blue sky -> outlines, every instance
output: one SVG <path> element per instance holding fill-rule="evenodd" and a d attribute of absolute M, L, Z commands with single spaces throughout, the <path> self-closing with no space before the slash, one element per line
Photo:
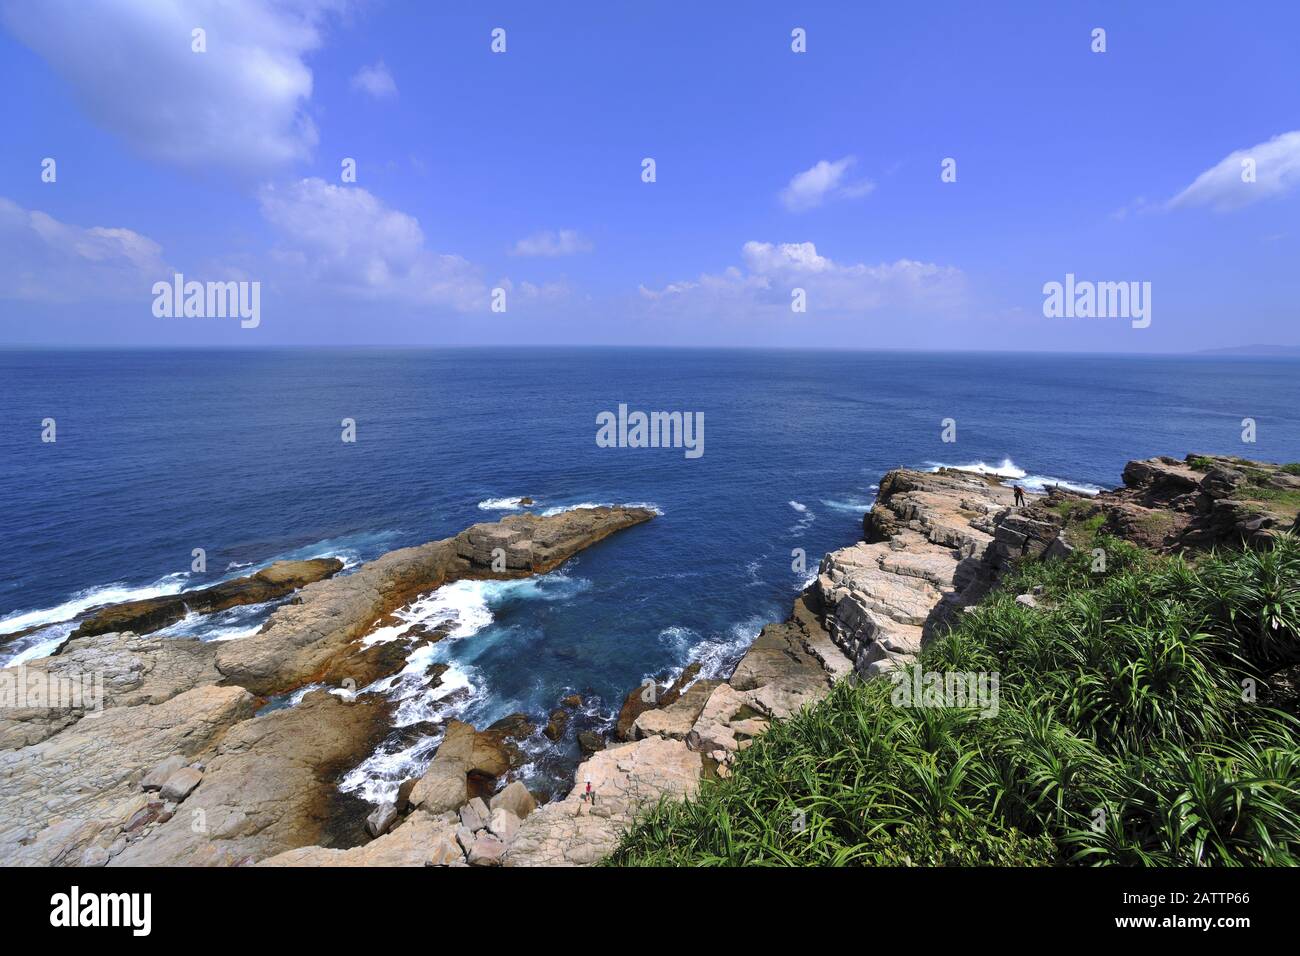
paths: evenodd
<path fill-rule="evenodd" d="M 1300 4 L 936 3 L 438 3 L 330 0 L 0 0 L 0 129 L 0 344 L 649 344 L 1169 352 L 1257 343 L 1300 344 Z M 260 281 L 261 323 L 253 330 L 227 318 L 155 318 L 151 286 L 179 271 L 189 279 Z M 1043 284 L 1070 274 L 1088 280 L 1151 282 L 1151 320 L 1045 318 Z M 357 183 L 339 181 L 343 157 L 357 160 Z M 1256 160 L 1256 182 L 1240 182 L 1241 158 Z M 206 29 L 207 52 L 191 51 L 191 28 Z M 956 159 L 957 182 L 941 182 L 940 161 Z M 506 312 L 489 311 L 492 289 L 506 289 Z M 807 312 L 791 312 L 791 289 L 805 289 Z M 793 28 L 806 29 L 807 53 L 791 51 Z M 506 30 L 506 53 L 490 51 L 492 29 Z M 642 158 L 655 158 L 657 182 L 642 182 Z M 41 181 L 43 158 L 56 159 L 56 182 Z M 1106 30 L 1106 53 L 1091 52 L 1096 27 Z"/>

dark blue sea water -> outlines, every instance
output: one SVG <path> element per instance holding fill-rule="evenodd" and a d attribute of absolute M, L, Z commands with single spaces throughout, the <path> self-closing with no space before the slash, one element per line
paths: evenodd
<path fill-rule="evenodd" d="M 1111 487 L 1129 458 L 1203 451 L 1282 461 L 1300 460 L 1300 363 L 1292 360 L 768 351 L 466 349 L 458 350 L 110 351 L 0 351 L 0 632 L 50 625 L 0 649 L 0 663 L 39 653 L 64 634 L 55 623 L 88 604 L 205 585 L 285 556 L 338 554 L 354 565 L 392 548 L 450 535 L 472 523 L 508 514 L 498 499 L 532 496 L 539 510 L 591 502 L 650 502 L 663 512 L 655 521 L 609 538 L 547 578 L 527 583 L 464 585 L 438 598 L 431 613 L 459 620 L 461 637 L 438 644 L 437 658 L 455 664 L 448 686 L 462 687 L 439 702 L 410 698 L 409 721 L 449 708 L 480 726 L 517 709 L 542 716 L 572 689 L 590 697 L 590 720 L 605 718 L 642 676 L 670 672 L 697 657 L 723 667 L 768 620 L 779 619 L 823 552 L 855 540 L 881 474 L 891 467 L 985 463 L 1038 486 L 1048 479 Z M 634 409 L 704 412 L 705 455 L 692 461 L 681 450 L 597 448 L 596 416 L 622 402 Z M 255 630 L 271 609 L 263 606 L 177 626 L 170 632 L 229 639 Z M 552 774 L 575 753 L 570 738 L 554 754 L 539 753 L 535 774 Z M 208 574 L 189 573 L 192 548 L 207 551 Z M 1257 420 L 1257 444 L 1240 441 L 1245 417 Z M 945 417 L 957 420 L 957 443 L 940 441 Z M 357 421 L 357 442 L 340 441 L 343 418 Z M 45 418 L 57 421 L 57 442 L 40 441 Z M 791 569 L 795 547 L 808 553 L 808 572 Z"/>

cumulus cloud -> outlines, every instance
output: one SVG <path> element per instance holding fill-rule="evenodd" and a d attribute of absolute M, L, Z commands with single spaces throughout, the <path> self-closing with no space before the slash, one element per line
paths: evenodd
<path fill-rule="evenodd" d="M 310 283 L 317 289 L 361 298 L 446 306 L 462 311 L 478 311 L 488 308 L 488 289 L 477 268 L 460 256 L 436 253 L 428 248 L 418 219 L 392 208 L 363 188 L 330 184 L 318 178 L 307 178 L 286 186 L 265 185 L 259 193 L 260 211 L 279 237 L 273 255 L 296 281 Z"/>
<path fill-rule="evenodd" d="M 397 95 L 397 88 L 395 82 L 385 63 L 381 58 L 375 65 L 363 67 L 353 76 L 351 81 L 353 88 L 361 90 L 378 99 Z"/>
<path fill-rule="evenodd" d="M 184 167 L 212 167 L 257 172 L 309 157 L 318 141 L 317 129 L 306 111 L 314 80 L 304 57 L 321 44 L 319 25 L 331 11 L 341 9 L 347 0 L 151 0 L 44 0 L 38 3 L 0 0 L 0 18 L 9 31 L 43 58 L 66 81 L 90 118 L 151 158 Z M 206 52 L 192 52 L 192 30 L 206 30 Z"/>
<path fill-rule="evenodd" d="M 143 304 L 151 301 L 151 285 L 160 278 L 169 278 L 173 271 L 163 260 L 161 246 L 150 238 L 123 227 L 85 227 L 64 223 L 41 211 L 27 210 L 0 196 L 0 298 L 53 303 L 138 298 Z"/>
<path fill-rule="evenodd" d="M 818 253 L 812 242 L 774 244 L 750 240 L 741 248 L 743 267 L 731 266 L 720 273 L 707 273 L 694 280 L 674 282 L 660 289 L 640 288 L 642 298 L 658 307 L 698 311 L 700 315 L 728 312 L 742 316 L 763 312 L 790 312 L 792 289 L 805 289 L 809 313 L 849 315 L 889 308 L 929 311 L 942 310 L 956 306 L 964 298 L 964 273 L 954 267 L 903 259 L 874 265 L 838 263 Z"/>
<path fill-rule="evenodd" d="M 847 156 L 835 161 L 821 160 L 812 167 L 795 175 L 780 193 L 781 202 L 791 211 L 800 212 L 820 206 L 829 200 L 858 198 L 866 195 L 874 189 L 874 183 L 868 180 L 849 182 L 845 179 L 846 172 L 857 162 L 855 156 Z"/>
<path fill-rule="evenodd" d="M 1300 184 L 1300 130 L 1284 133 L 1254 147 L 1235 151 L 1197 177 L 1195 181 L 1167 203 L 1167 207 L 1209 206 L 1218 211 L 1228 211 L 1255 202 L 1287 194 Z M 1255 182 L 1243 181 L 1244 164 L 1253 159 Z"/>
<path fill-rule="evenodd" d="M 567 256 L 591 251 L 592 244 L 572 229 L 557 231 L 543 231 L 517 241 L 512 251 L 514 255 L 532 257 L 556 257 Z"/>

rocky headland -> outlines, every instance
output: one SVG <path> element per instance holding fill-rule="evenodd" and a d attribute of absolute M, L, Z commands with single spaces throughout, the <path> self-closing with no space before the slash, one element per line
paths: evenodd
<path fill-rule="evenodd" d="M 862 541 L 826 554 L 815 580 L 797 598 L 787 621 L 766 625 L 725 682 L 695 680 L 689 671 L 656 700 L 648 701 L 642 687 L 630 692 L 620 715 L 617 740 L 578 768 L 573 793 L 525 818 L 503 860 L 506 865 L 563 865 L 591 863 L 609 853 L 637 814 L 664 797 L 678 798 L 695 793 L 700 778 L 728 775 L 732 758 L 775 720 L 827 695 L 837 679 L 869 679 L 911 662 L 956 613 L 979 602 L 1005 571 L 1023 556 L 1057 558 L 1090 546 L 1101 530 L 1157 550 L 1172 551 L 1210 546 L 1266 548 L 1277 531 L 1297 530 L 1300 476 L 1271 464 L 1218 456 L 1190 455 L 1184 460 L 1163 457 L 1130 462 L 1123 471 L 1124 486 L 1092 496 L 1057 487 L 1030 496 L 1017 508 L 1013 489 L 998 478 L 945 467 L 937 471 L 893 470 L 882 478 L 876 502 L 864 517 Z M 588 779 L 598 794 L 594 804 L 581 799 Z"/>
<path fill-rule="evenodd" d="M 464 578 L 505 579 L 544 573 L 615 532 L 650 520 L 655 512 L 634 507 L 583 508 L 548 516 L 525 514 L 476 525 L 449 539 L 392 552 L 344 576 L 333 559 L 279 566 L 200 592 L 94 610 L 52 656 L 0 671 L 7 705 L 0 715 L 0 863 L 37 865 L 178 865 L 251 863 L 304 847 L 346 846 L 384 829 L 366 819 L 374 808 L 337 792 L 340 776 L 367 756 L 390 729 L 391 703 L 381 695 L 348 691 L 401 668 L 410 649 L 438 636 L 412 631 L 379 655 L 361 638 L 391 620 L 391 612 L 441 585 Z M 112 629 L 111 621 L 153 632 L 171 619 L 284 596 L 300 585 L 291 603 L 277 609 L 258 635 L 222 644 Z M 463 768 L 466 785 L 489 793 L 511 762 L 510 726 L 478 733 Z M 316 683 L 331 687 L 307 694 L 294 706 L 266 708 L 268 697 Z M 458 731 L 448 728 L 434 762 L 440 771 L 452 762 Z M 418 797 L 415 808 L 443 806 L 413 779 L 407 790 Z M 428 829 L 418 815 L 413 832 Z"/>
<path fill-rule="evenodd" d="M 219 645 L 119 631 L 80 630 L 53 656 L 26 666 L 42 680 L 96 669 L 105 677 L 100 714 L 57 706 L 6 712 L 0 730 L 0 860 L 8 864 L 520 865 L 593 865 L 609 853 L 636 816 L 658 800 L 690 797 L 705 779 L 728 776 L 734 758 L 771 724 L 826 696 L 838 680 L 867 680 L 910 663 L 955 615 L 979 602 L 1007 569 L 1024 556 L 1064 557 L 1106 532 L 1165 552 L 1217 546 L 1266 548 L 1277 532 L 1297 529 L 1300 476 L 1277 466 L 1218 455 L 1130 461 L 1121 488 L 1091 496 L 1056 487 L 1016 505 L 1013 490 L 999 479 L 955 469 L 890 471 L 864 520 L 862 540 L 827 554 L 786 620 L 765 626 L 725 680 L 703 678 L 695 665 L 666 685 L 647 684 L 629 691 L 609 739 L 587 730 L 577 734 L 584 755 L 569 795 L 546 803 L 508 775 L 522 762 L 517 742 L 541 726 L 552 740 L 562 734 L 578 701 L 567 699 L 547 718 L 514 715 L 485 730 L 449 720 L 428 768 L 378 808 L 338 793 L 338 780 L 390 730 L 391 705 L 382 695 L 345 692 L 401 670 L 411 649 L 441 637 L 412 626 L 399 640 L 370 646 L 362 639 L 419 596 L 456 579 L 517 577 L 546 572 L 610 533 L 650 519 L 652 512 L 635 508 L 583 509 L 545 518 L 525 513 L 471 528 L 456 537 L 390 553 L 352 573 L 309 582 L 255 636 Z M 317 684 L 297 705 L 268 710 L 266 698 Z M 140 620 L 139 608 L 101 611 L 88 620 Z"/>

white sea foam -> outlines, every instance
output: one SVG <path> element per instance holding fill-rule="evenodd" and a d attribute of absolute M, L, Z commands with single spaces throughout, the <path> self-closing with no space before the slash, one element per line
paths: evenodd
<path fill-rule="evenodd" d="M 1048 476 L 1029 475 L 1016 483 L 1030 491 L 1045 492 L 1050 486 L 1056 486 L 1088 495 L 1095 495 L 1106 489 L 1099 486 L 1087 483 L 1070 481 Z"/>
<path fill-rule="evenodd" d="M 133 587 L 121 582 L 86 589 L 75 593 L 64 603 L 48 608 L 14 613 L 0 620 L 0 635 L 34 627 L 67 621 L 94 607 L 175 594 L 182 591 L 187 580 L 190 576 L 187 571 L 167 575 L 148 585 Z"/>
<path fill-rule="evenodd" d="M 790 528 L 790 533 L 798 533 L 808 528 L 816 518 L 815 513 L 809 511 L 806 505 L 800 502 L 791 499 L 787 504 L 800 516 Z"/>
<path fill-rule="evenodd" d="M 934 462 L 926 462 L 929 471 L 936 472 L 942 468 L 948 468 L 1007 479 L 1006 483 L 1023 487 L 1027 490 L 1041 492 L 1052 486 L 1058 486 L 1084 494 L 1094 495 L 1105 489 L 1096 485 L 1053 477 L 1028 473 L 1015 464 L 1010 458 L 1004 458 L 1000 465 L 994 466 L 981 462 L 957 465 Z"/>
<path fill-rule="evenodd" d="M 239 606 L 211 614 L 188 612 L 184 618 L 156 632 L 154 636 L 196 638 L 205 641 L 224 641 L 242 639 L 256 634 L 274 609 L 284 603 L 287 598 L 273 601 Z"/>
<path fill-rule="evenodd" d="M 720 679 L 727 675 L 753 642 L 762 628 L 770 619 L 764 615 L 756 615 L 730 626 L 724 634 L 708 638 L 694 645 L 689 651 L 687 663 L 699 662 L 701 666 L 699 678 Z"/>
<path fill-rule="evenodd" d="M 28 661 L 49 656 L 64 642 L 71 633 L 75 625 L 71 622 L 61 622 L 38 630 L 17 639 L 0 649 L 0 667 L 18 666 Z"/>
<path fill-rule="evenodd" d="M 874 498 L 866 499 L 851 498 L 846 500 L 822 499 L 821 504 L 836 511 L 861 515 L 865 512 L 870 510 L 874 502 Z"/>
<path fill-rule="evenodd" d="M 190 572 L 177 572 L 166 575 L 147 585 L 133 586 L 120 582 L 83 589 L 58 605 L 42 609 L 19 611 L 0 619 L 0 635 L 33 628 L 41 628 L 9 645 L 0 655 L 0 666 L 10 666 L 47 656 L 59 646 L 71 631 L 71 627 L 46 631 L 54 625 L 61 625 L 96 607 L 176 594 L 211 586 L 246 575 L 282 560 L 303 560 L 320 557 L 336 557 L 343 561 L 345 571 L 357 566 L 372 554 L 386 549 L 381 545 L 401 532 L 384 530 L 324 540 L 279 554 L 261 562 L 230 562 L 222 575 L 196 580 Z M 240 607 L 209 616 L 191 615 L 159 632 L 167 636 L 197 637 L 203 640 L 231 640 L 250 636 L 260 630 L 261 621 L 249 624 L 246 619 L 257 617 L 277 605 L 272 603 Z"/>
<path fill-rule="evenodd" d="M 258 565 L 259 569 L 280 560 L 307 560 L 315 558 L 337 558 L 343 562 L 343 570 L 347 571 L 388 550 L 388 543 L 403 532 L 396 530 L 386 529 L 372 532 L 362 532 L 323 540 L 279 554 Z"/>
<path fill-rule="evenodd" d="M 936 472 L 942 468 L 946 468 L 1009 479 L 1025 478 L 1026 472 L 1020 468 L 1009 458 L 1004 458 L 1001 464 L 994 466 L 981 461 L 964 464 L 950 464 L 938 462 L 927 462 L 928 470 Z"/>
<path fill-rule="evenodd" d="M 555 573 L 536 577 L 503 581 L 459 581 L 444 586 L 394 613 L 401 623 L 376 629 L 364 639 L 367 645 L 396 639 L 414 623 L 429 627 L 441 624 L 451 625 L 447 635 L 440 642 L 422 644 L 410 653 L 400 673 L 380 679 L 358 693 L 382 693 L 396 704 L 392 723 L 397 728 L 461 717 L 489 697 L 487 685 L 478 669 L 449 658 L 453 642 L 481 633 L 494 622 L 492 608 L 510 600 L 565 600 L 592 585 L 588 580 Z M 442 738 L 428 735 L 408 744 L 385 743 L 344 777 L 339 787 L 375 804 L 393 798 L 402 782 L 423 773 Z M 436 664 L 447 664 L 436 686 L 431 686 L 430 668 Z"/>
<path fill-rule="evenodd" d="M 479 502 L 477 506 L 480 510 L 520 510 L 523 506 L 523 496 L 518 497 L 490 498 Z"/>
<path fill-rule="evenodd" d="M 671 626 L 660 631 L 657 638 L 679 656 L 686 656 L 699 635 L 691 628 L 683 626 Z"/>
<path fill-rule="evenodd" d="M 552 516 L 566 512 L 575 510 L 616 507 L 615 502 L 583 502 L 575 504 L 556 506 L 541 511 L 541 516 Z M 643 508 L 661 516 L 665 513 L 657 504 L 646 502 L 629 502 L 622 507 L 637 508 Z"/>

